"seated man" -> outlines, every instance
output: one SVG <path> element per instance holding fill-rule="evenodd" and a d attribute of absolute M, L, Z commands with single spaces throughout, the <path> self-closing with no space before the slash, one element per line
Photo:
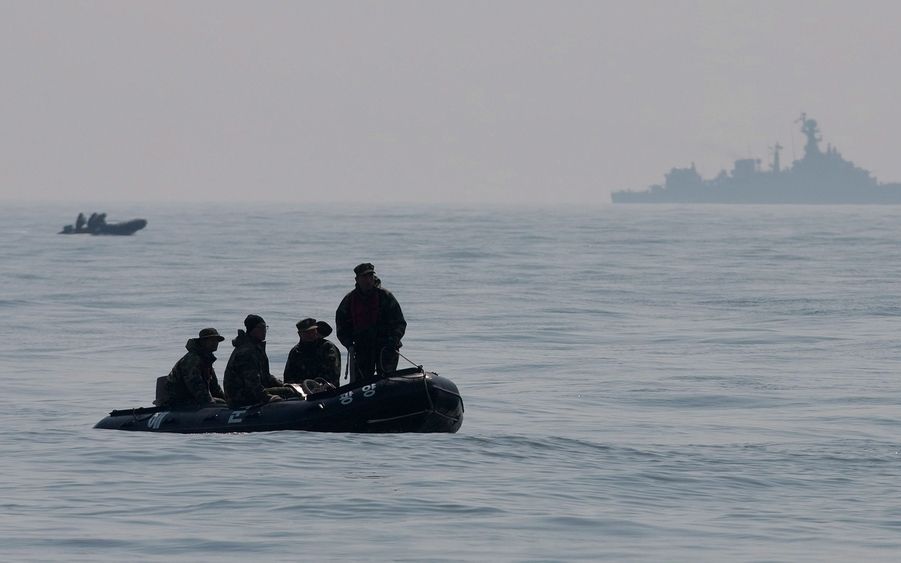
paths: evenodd
<path fill-rule="evenodd" d="M 189 339 L 186 344 L 187 353 L 178 360 L 166 378 L 166 398 L 161 401 L 163 406 L 171 406 L 225 404 L 224 395 L 213 368 L 216 358 L 213 353 L 224 339 L 214 327 L 200 330 L 198 338 Z"/>
<path fill-rule="evenodd" d="M 231 341 L 235 347 L 227 364 L 224 377 L 224 385 L 228 405 L 234 408 L 276 401 L 286 398 L 296 397 L 297 393 L 291 387 L 286 387 L 270 373 L 268 357 L 265 348 L 265 340 L 268 327 L 262 317 L 252 314 L 247 316 L 244 322 L 246 332 L 238 329 L 238 336 Z"/>
<path fill-rule="evenodd" d="M 285 383 L 294 383 L 303 384 L 305 380 L 322 378 L 336 388 L 340 385 L 341 365 L 341 354 L 337 347 L 331 342 L 324 338 L 333 332 L 331 326 L 324 321 L 317 321 L 312 318 L 306 318 L 296 324 L 300 341 L 289 353 L 284 371 L 284 377 Z"/>

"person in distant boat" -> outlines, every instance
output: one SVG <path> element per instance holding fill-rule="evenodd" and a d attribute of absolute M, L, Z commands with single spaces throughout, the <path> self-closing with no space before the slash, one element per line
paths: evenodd
<path fill-rule="evenodd" d="M 284 370 L 284 383 L 294 383 L 303 384 L 305 380 L 321 378 L 335 387 L 340 386 L 341 362 L 341 354 L 337 346 L 324 338 L 332 333 L 332 328 L 326 321 L 318 321 L 312 318 L 307 318 L 300 321 L 296 324 L 299 337 L 299 343 L 290 350 Z"/>
<path fill-rule="evenodd" d="M 226 367 L 224 377 L 224 384 L 226 399 L 230 407 L 246 406 L 270 402 L 297 396 L 293 388 L 287 387 L 270 373 L 269 362 L 265 347 L 265 342 L 268 326 L 260 315 L 250 314 L 244 319 L 245 331 L 239 330 L 236 338 L 232 340 L 234 348 Z"/>
<path fill-rule="evenodd" d="M 201 329 L 197 338 L 189 338 L 185 346 L 187 353 L 178 360 L 166 378 L 166 397 L 162 402 L 162 406 L 225 404 L 225 397 L 213 368 L 216 358 L 214 354 L 223 338 L 214 327 Z"/>
<path fill-rule="evenodd" d="M 99 226 L 99 219 L 100 215 L 94 211 L 88 219 L 86 225 L 86 230 L 92 233 L 98 230 Z"/>
<path fill-rule="evenodd" d="M 87 221 L 86 226 L 86 231 L 92 233 L 99 232 L 102 228 L 106 226 L 106 213 L 95 213 L 97 212 L 91 214 Z"/>
<path fill-rule="evenodd" d="M 344 297 L 336 311 L 336 327 L 338 340 L 348 349 L 348 362 L 353 366 L 352 381 L 373 379 L 375 373 L 381 378 L 395 371 L 398 363 L 398 353 L 407 325 L 398 301 L 391 292 L 381 287 L 381 281 L 376 277 L 373 263 L 362 263 L 354 268 L 356 287 Z"/>
<path fill-rule="evenodd" d="M 86 219 L 84 214 L 80 212 L 77 217 L 75 224 L 75 232 L 79 232 L 83 231 L 86 223 Z"/>

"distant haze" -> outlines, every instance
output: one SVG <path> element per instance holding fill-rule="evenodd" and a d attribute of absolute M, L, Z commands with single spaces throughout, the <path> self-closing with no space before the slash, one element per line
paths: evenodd
<path fill-rule="evenodd" d="M 802 154 L 803 141 L 794 121 L 802 110 L 819 122 L 825 140 L 883 181 L 901 181 L 901 160 L 894 131 L 901 131 L 901 37 L 901 4 L 894 2 L 799 1 L 787 2 L 414 1 L 354 2 L 231 1 L 61 2 L 4 0 L 0 2 L 0 200 L 65 201 L 211 201 L 537 203 L 607 203 L 611 191 L 657 184 L 671 167 L 695 164 L 703 175 L 712 176 L 741 156 L 769 160 L 768 147 L 780 141 L 785 164 Z"/>

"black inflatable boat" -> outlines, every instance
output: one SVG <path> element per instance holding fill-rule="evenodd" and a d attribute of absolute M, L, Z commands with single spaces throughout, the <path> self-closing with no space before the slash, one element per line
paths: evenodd
<path fill-rule="evenodd" d="M 96 424 L 95 428 L 153 432 L 198 433 L 254 432 L 284 430 L 379 433 L 402 432 L 455 432 L 461 427 L 464 409 L 463 402 L 455 384 L 448 379 L 415 367 L 394 372 L 391 376 L 373 382 L 354 384 L 294 399 L 235 409 L 223 405 L 177 408 L 156 407 L 115 410 Z"/>
<path fill-rule="evenodd" d="M 91 228 L 77 228 L 67 224 L 58 234 L 81 234 L 104 235 L 120 235 L 129 236 L 146 227 L 148 223 L 146 219 L 141 218 L 117 223 L 105 223 L 99 224 Z"/>

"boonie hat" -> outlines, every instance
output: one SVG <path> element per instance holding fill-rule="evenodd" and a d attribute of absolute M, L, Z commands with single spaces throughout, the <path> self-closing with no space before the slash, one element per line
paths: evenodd
<path fill-rule="evenodd" d="M 312 318 L 307 318 L 300 321 L 296 324 L 297 328 L 300 332 L 309 330 L 313 328 L 318 328 L 318 331 L 321 336 L 326 337 L 332 333 L 333 329 L 326 321 L 317 321 Z"/>
<path fill-rule="evenodd" d="M 199 331 L 199 339 L 210 338 L 214 338 L 221 342 L 225 340 L 225 338 L 221 336 L 215 328 L 204 328 Z"/>
<path fill-rule="evenodd" d="M 370 273 L 374 273 L 375 271 L 373 264 L 369 263 L 362 263 L 354 268 L 354 273 L 358 276 Z"/>

